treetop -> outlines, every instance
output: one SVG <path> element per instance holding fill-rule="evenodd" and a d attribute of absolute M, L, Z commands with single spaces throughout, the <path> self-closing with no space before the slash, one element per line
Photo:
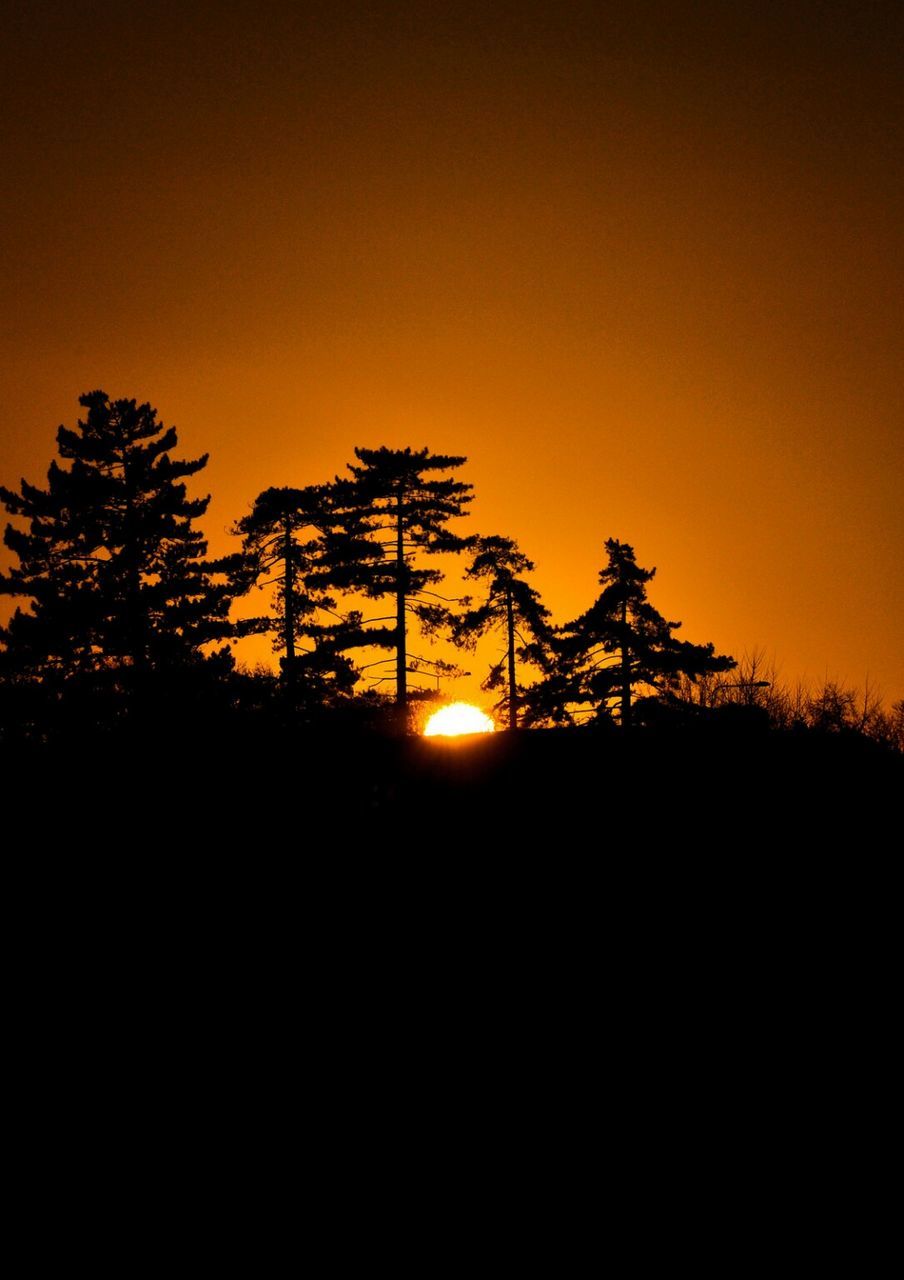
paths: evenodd
<path fill-rule="evenodd" d="M 354 451 L 357 458 L 363 463 L 364 467 L 356 467 L 352 464 L 348 464 L 349 470 L 356 476 L 363 474 L 366 469 L 376 469 L 388 477 L 406 478 L 418 476 L 424 470 L 447 470 L 458 467 L 467 462 L 466 456 L 432 454 L 427 446 L 420 450 L 412 450 L 409 445 L 402 449 L 392 449 L 385 446 L 376 449 L 355 447 Z"/>

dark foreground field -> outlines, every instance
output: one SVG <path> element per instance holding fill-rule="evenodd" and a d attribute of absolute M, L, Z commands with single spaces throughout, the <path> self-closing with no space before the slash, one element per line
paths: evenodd
<path fill-rule="evenodd" d="M 13 808 L 51 830 L 63 829 L 66 843 L 122 848 L 129 843 L 227 853 L 257 851 L 307 859 L 324 857 L 328 850 L 366 847 L 399 856 L 457 847 L 464 856 L 530 850 L 568 857 L 631 851 L 658 854 L 678 843 L 684 851 L 730 852 L 758 842 L 763 853 L 789 847 L 815 853 L 823 842 L 853 841 L 858 849 L 894 849 L 904 769 L 904 759 L 858 736 L 746 732 L 537 730 L 442 740 L 374 733 L 232 732 L 227 727 L 204 736 L 196 729 L 154 740 L 149 735 L 76 741 L 64 746 L 8 751 L 3 767 Z"/>
<path fill-rule="evenodd" d="M 334 1087 L 351 1099 L 389 1063 L 402 1084 L 437 1067 L 483 1079 L 491 1060 L 506 1064 L 501 1096 L 515 1096 L 526 1069 L 556 1078 L 557 1108 L 607 1094 L 617 1115 L 637 1092 L 641 1114 L 694 1115 L 701 1096 L 759 1125 L 792 1108 L 796 1133 L 804 1098 L 823 1141 L 837 1078 L 868 1107 L 890 1059 L 883 1039 L 895 1024 L 902 761 L 854 739 L 731 735 L 636 735 L 543 731 L 444 743 L 370 735 L 221 735 L 19 752 L 5 760 L 7 838 L 2 863 L 14 998 L 20 1002 L 21 1045 L 53 1043 L 33 1067 L 50 1092 L 59 1063 L 96 1058 L 75 1048 L 87 1040 L 117 1062 L 150 1064 L 159 1079 L 178 1080 L 195 1054 L 205 1063 L 198 1096 L 214 1096 L 226 1064 L 298 1084 L 314 1069 L 313 1106 Z"/>

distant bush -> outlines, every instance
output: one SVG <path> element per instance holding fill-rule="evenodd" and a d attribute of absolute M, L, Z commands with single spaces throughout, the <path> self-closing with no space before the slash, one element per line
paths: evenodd
<path fill-rule="evenodd" d="M 884 707 L 879 692 L 867 682 L 863 689 L 845 687 L 836 681 L 827 681 L 818 689 L 810 688 L 799 682 L 790 687 L 780 680 L 774 661 L 768 660 L 763 650 L 756 649 L 741 658 L 735 671 L 725 675 L 703 675 L 695 681 L 685 678 L 676 694 L 685 707 L 724 712 L 732 708 L 745 709 L 764 718 L 772 729 L 790 731 L 810 731 L 815 733 L 859 735 L 904 754 L 904 700 L 894 703 L 889 710 Z"/>

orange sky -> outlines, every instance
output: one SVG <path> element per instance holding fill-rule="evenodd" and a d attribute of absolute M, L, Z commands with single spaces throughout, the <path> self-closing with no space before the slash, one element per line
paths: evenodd
<path fill-rule="evenodd" d="M 577 615 L 594 599 L 607 536 L 634 544 L 640 564 L 659 567 L 649 598 L 668 617 L 684 620 L 682 636 L 738 655 L 759 645 L 778 661 L 783 677 L 877 684 L 888 702 L 904 696 L 902 473 L 902 25 L 900 3 L 492 3 L 117 3 L 38 0 L 5 7 L 1 58 L 3 303 L 0 325 L 0 483 L 44 479 L 60 421 L 74 426 L 82 391 L 148 399 L 180 433 L 180 456 L 212 455 L 202 479 L 214 496 L 204 525 L 216 552 L 233 546 L 225 531 L 265 486 L 322 482 L 343 469 L 355 445 L 418 446 L 469 457 L 473 530 L 515 537 L 539 566 L 534 580 L 559 622 Z"/>

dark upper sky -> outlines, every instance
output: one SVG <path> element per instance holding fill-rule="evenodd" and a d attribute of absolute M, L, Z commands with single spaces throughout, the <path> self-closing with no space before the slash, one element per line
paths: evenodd
<path fill-rule="evenodd" d="M 40 481 L 55 451 L 55 426 L 74 423 L 79 393 L 95 388 L 151 401 L 179 429 L 181 454 L 211 453 L 204 484 L 215 496 L 205 525 L 217 550 L 230 545 L 224 531 L 266 485 L 323 481 L 344 468 L 355 445 L 410 445 L 469 456 L 474 528 L 514 536 L 537 562 L 536 583 L 561 622 L 590 604 L 607 536 L 633 543 L 640 563 L 660 567 L 650 598 L 693 639 L 736 653 L 762 645 L 788 677 L 878 682 L 888 700 L 904 696 L 902 473 L 902 7 L 900 3 L 360 3 L 48 3 L 4 3 L 0 50 L 3 306 L 0 328 L 0 482 Z"/>

